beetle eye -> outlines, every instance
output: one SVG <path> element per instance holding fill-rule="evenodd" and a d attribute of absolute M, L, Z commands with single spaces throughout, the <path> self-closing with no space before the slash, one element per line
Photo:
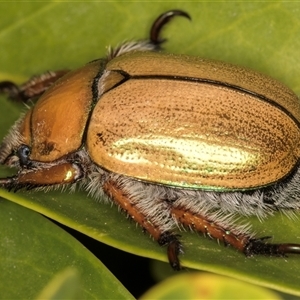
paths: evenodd
<path fill-rule="evenodd" d="M 25 167 L 28 166 L 29 162 L 30 148 L 26 145 L 21 145 L 18 149 L 16 153 L 16 154 L 18 157 L 19 158 L 21 167 Z"/>

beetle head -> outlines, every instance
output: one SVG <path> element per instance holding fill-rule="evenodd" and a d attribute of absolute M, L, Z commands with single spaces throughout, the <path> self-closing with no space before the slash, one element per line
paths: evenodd
<path fill-rule="evenodd" d="M 82 170 L 79 165 L 64 158 L 51 162 L 44 162 L 36 161 L 31 159 L 31 146 L 27 143 L 30 139 L 29 131 L 24 130 L 26 126 L 27 115 L 21 117 L 15 124 L 5 138 L 0 146 L 0 164 L 5 165 L 9 167 L 13 167 L 18 169 L 17 175 L 10 177 L 0 178 L 0 187 L 3 187 L 9 190 L 17 190 L 23 188 L 29 189 L 37 187 L 71 183 L 76 181 L 82 177 Z"/>
<path fill-rule="evenodd" d="M 93 97 L 93 90 L 92 86 L 95 78 L 101 68 L 103 61 L 97 60 L 67 74 L 56 82 L 45 92 L 28 112 L 17 121 L 3 141 L 0 147 L 0 164 L 17 168 L 18 172 L 16 176 L 0 179 L 0 186 L 9 189 L 29 188 L 77 182 L 83 175 L 84 164 L 89 165 L 89 161 L 85 155 L 80 155 L 85 151 L 81 151 L 84 133 L 88 120 L 92 105 Z M 86 78 L 83 82 L 81 78 Z"/>

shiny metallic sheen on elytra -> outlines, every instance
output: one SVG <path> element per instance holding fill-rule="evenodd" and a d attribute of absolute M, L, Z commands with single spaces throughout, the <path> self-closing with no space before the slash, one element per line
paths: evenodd
<path fill-rule="evenodd" d="M 123 55 L 109 62 L 106 67 L 106 73 L 99 82 L 100 90 L 104 93 L 93 111 L 87 134 L 87 147 L 93 161 L 107 170 L 147 181 L 175 186 L 214 190 L 244 190 L 266 186 L 279 181 L 290 173 L 298 162 L 300 137 L 299 123 L 300 113 L 297 96 L 282 84 L 264 75 L 225 63 L 192 57 L 148 52 L 137 52 Z"/>

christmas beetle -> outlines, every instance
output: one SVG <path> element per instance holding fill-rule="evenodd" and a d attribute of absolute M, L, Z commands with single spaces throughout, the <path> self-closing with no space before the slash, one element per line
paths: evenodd
<path fill-rule="evenodd" d="M 277 211 L 290 212 L 300 208 L 300 172 L 299 167 L 300 147 L 300 107 L 298 97 L 289 89 L 275 80 L 253 71 L 221 62 L 181 55 L 164 54 L 159 51 L 163 41 L 160 37 L 161 28 L 174 16 L 190 17 L 187 13 L 179 10 L 171 10 L 158 17 L 151 28 L 149 40 L 125 43 L 114 49 L 110 49 L 107 57 L 93 61 L 75 71 L 62 70 L 35 77 L 19 87 L 11 82 L 0 82 L 0 89 L 10 97 L 24 101 L 37 98 L 37 102 L 14 125 L 0 146 L 0 163 L 18 169 L 15 176 L 0 179 L 0 187 L 12 190 L 66 186 L 82 188 L 96 198 L 105 197 L 120 207 L 162 246 L 166 246 L 169 262 L 174 269 L 180 269 L 179 254 L 184 250 L 175 229 L 179 224 L 232 246 L 248 256 L 259 254 L 271 256 L 283 256 L 290 252 L 300 254 L 300 244 L 272 244 L 267 241 L 268 237 L 257 238 L 247 226 L 239 225 L 234 217 L 254 215 L 261 219 Z"/>

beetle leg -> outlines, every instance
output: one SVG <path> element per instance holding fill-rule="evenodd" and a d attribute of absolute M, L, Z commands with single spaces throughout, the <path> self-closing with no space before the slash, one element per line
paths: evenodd
<path fill-rule="evenodd" d="M 66 70 L 60 70 L 53 72 L 47 72 L 38 76 L 33 77 L 23 84 L 19 86 L 12 82 L 8 81 L 4 81 L 0 82 L 0 93 L 7 94 L 10 99 L 23 102 L 27 102 L 28 100 L 36 98 L 40 96 L 56 81 L 70 71 Z"/>
<path fill-rule="evenodd" d="M 217 223 L 210 220 L 206 217 L 199 215 L 181 207 L 174 207 L 170 209 L 174 218 L 181 224 L 187 227 L 190 227 L 195 230 L 209 235 L 209 236 L 218 240 L 222 240 L 226 246 L 230 245 L 242 252 L 247 256 L 259 255 L 274 256 L 284 256 L 289 253 L 300 254 L 300 244 L 274 244 L 268 243 L 265 241 L 271 237 L 255 238 L 252 237 L 248 234 L 238 234 L 226 229 L 222 226 Z"/>
<path fill-rule="evenodd" d="M 183 253 L 182 246 L 177 237 L 177 235 L 172 234 L 169 232 L 166 232 L 162 233 L 157 241 L 158 241 L 159 245 L 163 246 L 167 246 L 167 253 L 169 262 L 171 266 L 174 270 L 180 270 L 181 268 L 180 262 L 178 258 L 179 254 Z"/>
<path fill-rule="evenodd" d="M 158 46 L 159 47 L 162 43 L 166 41 L 167 40 L 160 37 L 162 29 L 168 22 L 176 16 L 182 16 L 190 20 L 191 20 L 191 18 L 188 13 L 185 12 L 181 10 L 170 10 L 160 15 L 154 22 L 151 28 L 150 33 L 150 39 L 151 43 Z"/>
<path fill-rule="evenodd" d="M 50 166 L 31 169 L 24 169 L 15 176 L 11 177 L 4 178 L 0 178 L 0 187 L 7 188 L 5 189 L 16 191 L 23 188 L 28 189 L 39 187 L 56 185 L 73 183 L 79 180 L 83 176 L 83 172 L 80 166 L 74 163 L 63 162 L 63 163 Z"/>
<path fill-rule="evenodd" d="M 220 225 L 210 220 L 206 217 L 195 213 L 188 210 L 182 207 L 171 207 L 171 214 L 178 222 L 186 227 L 190 227 L 194 230 L 205 234 L 212 238 L 223 241 L 225 245 L 229 244 L 239 250 L 243 252 L 246 245 L 249 239 L 249 237 L 245 235 L 240 234 L 236 234 L 224 228 Z"/>
<path fill-rule="evenodd" d="M 154 22 L 151 28 L 149 40 L 136 41 L 132 42 L 126 42 L 115 48 L 110 48 L 107 57 L 108 62 L 114 58 L 129 52 L 138 51 L 157 51 L 161 49 L 160 45 L 167 40 L 160 37 L 162 29 L 173 17 L 178 16 L 182 16 L 191 19 L 189 15 L 185 12 L 180 10 L 170 10 L 160 15 Z"/>
<path fill-rule="evenodd" d="M 167 231 L 163 232 L 158 225 L 154 224 L 145 214 L 143 214 L 131 200 L 129 194 L 125 192 L 122 188 L 115 180 L 109 179 L 103 185 L 103 191 L 120 207 L 136 222 L 144 229 L 162 246 L 167 246 L 167 251 L 168 257 L 170 264 L 174 270 L 178 270 L 181 268 L 180 263 L 178 256 L 182 251 L 182 247 L 176 235 L 172 233 Z"/>
<path fill-rule="evenodd" d="M 244 252 L 246 256 L 260 255 L 273 256 L 284 256 L 289 253 L 300 254 L 300 244 L 294 244 L 290 243 L 284 244 L 274 244 L 268 243 L 265 241 L 271 237 L 264 237 L 262 238 L 254 239 L 250 239 L 246 245 L 243 252 Z"/>

